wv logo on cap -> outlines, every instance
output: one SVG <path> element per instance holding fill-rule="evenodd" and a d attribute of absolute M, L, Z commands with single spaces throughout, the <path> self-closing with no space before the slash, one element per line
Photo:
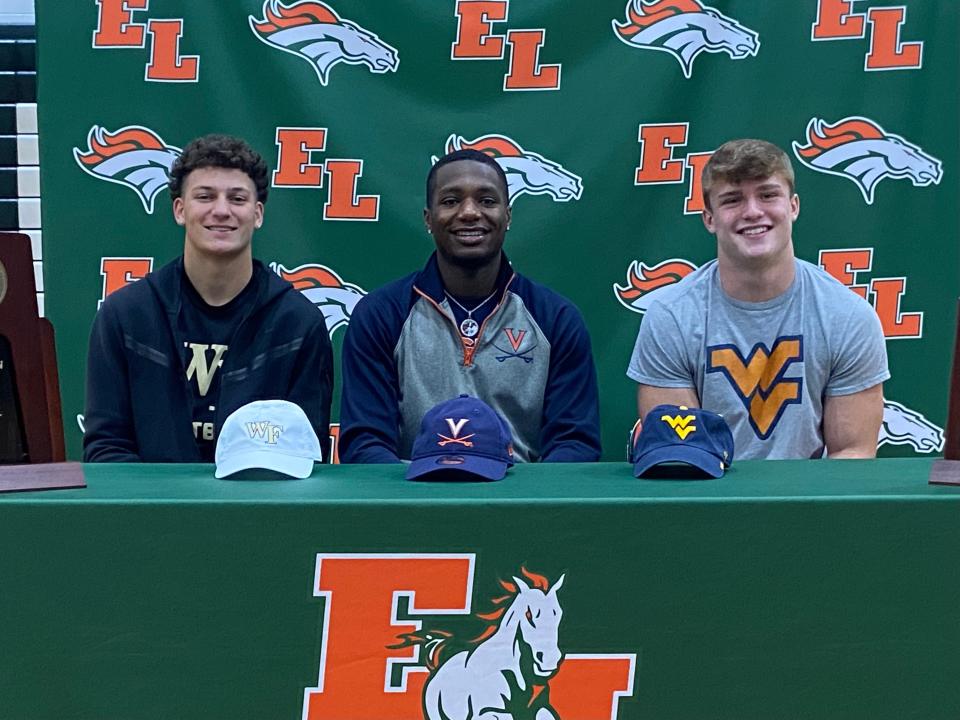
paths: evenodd
<path fill-rule="evenodd" d="M 347 325 L 358 302 L 367 292 L 355 284 L 345 282 L 337 273 L 328 267 L 318 264 L 305 264 L 291 270 L 276 262 L 272 262 L 269 267 L 283 279 L 288 281 L 319 309 L 323 313 L 328 332 L 332 339 L 335 330 Z"/>
<path fill-rule="evenodd" d="M 246 422 L 245 427 L 248 435 L 252 440 L 260 439 L 269 445 L 276 445 L 280 437 L 284 430 L 283 426 L 277 425 L 269 421 L 258 421 L 256 422 Z"/>
<path fill-rule="evenodd" d="M 148 128 L 137 126 L 126 126 L 112 133 L 95 124 L 88 133 L 86 152 L 74 147 L 73 153 L 75 160 L 84 171 L 96 178 L 128 187 L 134 191 L 140 199 L 145 211 L 149 214 L 153 213 L 155 197 L 167 187 L 170 168 L 180 153 L 180 149 L 166 144 L 158 135 Z"/>
<path fill-rule="evenodd" d="M 875 187 L 886 177 L 910 179 L 914 186 L 921 187 L 939 183 L 942 177 L 942 163 L 902 137 L 886 132 L 876 123 L 868 118 L 854 116 L 843 119 L 832 125 L 819 118 L 812 118 L 806 127 L 807 145 L 794 141 L 792 145 L 796 158 L 806 166 L 816 171 L 848 178 L 857 185 L 867 204 L 873 204 Z"/>
<path fill-rule="evenodd" d="M 502 168 L 507 178 L 510 205 L 520 194 L 549 195 L 554 201 L 563 202 L 580 199 L 583 187 L 582 178 L 564 168 L 560 164 L 537 153 L 525 150 L 517 143 L 507 136 L 496 134 L 483 135 L 469 142 L 463 136 L 451 134 L 447 140 L 445 150 L 447 154 L 462 149 L 473 149 L 493 157 Z"/>
<path fill-rule="evenodd" d="M 725 53 L 735 60 L 757 55 L 760 44 L 758 34 L 735 20 L 695 0 L 631 0 L 626 7 L 626 23 L 612 22 L 614 33 L 623 42 L 635 48 L 663 51 L 672 54 L 681 65 L 685 78 L 691 78 L 693 60 L 702 52 Z"/>
<path fill-rule="evenodd" d="M 695 416 L 691 414 L 683 416 L 680 415 L 672 416 L 666 414 L 661 416 L 660 420 L 669 425 L 679 437 L 681 440 L 685 440 L 690 433 L 696 432 L 697 428 L 694 424 Z"/>
<path fill-rule="evenodd" d="M 622 286 L 614 283 L 613 287 L 614 293 L 621 304 L 632 311 L 643 314 L 649 309 L 651 302 L 663 296 L 661 289 L 674 285 L 698 267 L 686 259 L 672 258 L 653 266 L 648 266 L 642 261 L 633 260 L 627 270 L 626 285 Z"/>
<path fill-rule="evenodd" d="M 384 42 L 375 34 L 350 21 L 340 18 L 332 8 L 324 3 L 308 0 L 285 6 L 277 0 L 266 0 L 262 8 L 263 18 L 258 20 L 252 15 L 248 18 L 250 26 L 257 38 L 269 45 L 302 58 L 309 62 L 316 72 L 321 84 L 327 86 L 330 69 L 338 63 L 367 66 L 371 72 L 380 73 L 395 71 L 399 63 L 397 50 Z"/>

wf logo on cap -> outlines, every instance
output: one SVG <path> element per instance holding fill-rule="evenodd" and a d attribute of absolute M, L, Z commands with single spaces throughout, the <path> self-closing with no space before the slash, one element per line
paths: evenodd
<path fill-rule="evenodd" d="M 495 410 L 479 399 L 463 394 L 458 397 L 443 402 L 430 409 L 425 415 L 412 449 L 411 462 L 406 475 L 406 479 L 427 479 L 498 480 L 504 477 L 507 468 L 513 465 L 512 435 L 509 426 Z"/>
<path fill-rule="evenodd" d="M 224 423 L 217 442 L 215 457 L 216 463 L 215 477 L 222 478 L 244 470 L 257 468 L 270 470 L 296 478 L 306 478 L 312 473 L 314 461 L 322 460 L 319 440 L 307 416 L 297 404 L 283 400 L 265 400 L 248 403 L 231 414 Z"/>
<path fill-rule="evenodd" d="M 262 439 L 269 445 L 276 445 L 283 430 L 282 426 L 273 424 L 269 421 L 261 421 L 257 422 L 249 422 L 245 424 L 248 436 L 253 440 Z"/>
<path fill-rule="evenodd" d="M 659 405 L 652 409 L 641 423 L 636 423 L 631 434 L 630 453 L 630 462 L 634 464 L 634 476 L 640 477 L 661 466 L 688 466 L 689 473 L 684 470 L 682 475 L 670 474 L 675 477 L 694 478 L 706 475 L 718 479 L 732 463 L 734 454 L 734 440 L 728 425 L 721 415 L 702 409 L 671 405 Z"/>

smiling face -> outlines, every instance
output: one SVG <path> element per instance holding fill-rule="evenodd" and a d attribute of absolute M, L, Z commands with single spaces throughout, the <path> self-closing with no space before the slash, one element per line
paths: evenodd
<path fill-rule="evenodd" d="M 498 260 L 511 215 L 505 187 L 501 177 L 494 168 L 473 160 L 458 160 L 444 165 L 437 170 L 429 205 L 424 211 L 424 219 L 429 232 L 433 235 L 441 260 L 452 265 L 468 268 L 475 268 Z"/>
<path fill-rule="evenodd" d="M 718 254 L 721 264 L 739 268 L 766 267 L 781 262 L 793 262 L 792 225 L 799 213 L 799 199 L 784 178 L 777 174 L 756 180 L 746 180 L 736 183 L 724 180 L 717 181 L 710 189 L 708 208 L 703 211 L 703 222 L 707 229 L 717 237 Z"/>
<path fill-rule="evenodd" d="M 191 171 L 184 181 L 182 195 L 173 200 L 173 212 L 177 223 L 185 227 L 185 256 L 227 257 L 231 258 L 244 254 L 250 255 L 253 231 L 261 226 L 263 219 L 263 204 L 257 200 L 256 186 L 252 180 L 243 170 L 214 167 L 202 167 Z"/>

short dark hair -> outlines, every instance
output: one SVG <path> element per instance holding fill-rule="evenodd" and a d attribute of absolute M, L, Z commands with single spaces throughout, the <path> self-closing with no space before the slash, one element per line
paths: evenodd
<path fill-rule="evenodd" d="M 752 139 L 740 139 L 725 142 L 712 154 L 702 172 L 702 193 L 707 209 L 710 209 L 709 192 L 716 183 L 724 181 L 738 184 L 746 180 L 759 180 L 779 174 L 786 180 L 791 196 L 795 191 L 795 175 L 790 159 L 784 151 L 775 145 L 764 140 Z"/>
<path fill-rule="evenodd" d="M 505 172 L 498 162 L 491 156 L 483 152 L 473 149 L 460 149 L 447 154 L 434 163 L 428 174 L 426 182 L 426 207 L 432 207 L 432 195 L 435 189 L 437 170 L 443 166 L 454 162 L 468 160 L 477 162 L 493 167 L 501 181 L 505 198 L 509 198 L 508 184 Z"/>
<path fill-rule="evenodd" d="M 258 201 L 265 204 L 268 193 L 268 168 L 262 156 L 254 150 L 242 139 L 234 136 L 219 134 L 209 134 L 193 140 L 186 146 L 171 167 L 168 186 L 172 198 L 179 198 L 182 194 L 184 181 L 191 171 L 201 168 L 220 168 L 241 170 L 249 176 L 255 185 Z"/>

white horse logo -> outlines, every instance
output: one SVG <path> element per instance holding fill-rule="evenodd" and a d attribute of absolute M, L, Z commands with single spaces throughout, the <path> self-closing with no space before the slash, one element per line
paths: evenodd
<path fill-rule="evenodd" d="M 317 264 L 306 264 L 290 270 L 275 262 L 270 264 L 271 269 L 294 286 L 323 313 L 328 332 L 331 337 L 337 329 L 347 325 L 357 303 L 366 293 L 362 288 L 354 284 L 345 282 L 338 274 L 328 267 Z"/>
<path fill-rule="evenodd" d="M 678 60 L 687 79 L 691 78 L 693 61 L 702 52 L 725 53 L 733 59 L 742 59 L 749 56 L 756 56 L 760 45 L 758 34 L 735 20 L 695 0 L 630 0 L 626 7 L 626 23 L 612 22 L 614 33 L 621 41 L 632 47 L 668 52 Z"/>
<path fill-rule="evenodd" d="M 878 440 L 878 447 L 885 444 L 898 445 L 910 445 L 919 453 L 941 452 L 944 444 L 944 431 L 928 420 L 921 414 L 897 402 L 884 399 L 883 419 Z"/>
<path fill-rule="evenodd" d="M 454 639 L 446 632 L 410 633 L 401 636 L 402 642 L 394 647 L 424 647 L 430 675 L 424 687 L 423 703 L 427 720 L 559 720 L 550 704 L 548 682 L 557 672 L 563 659 L 558 643 L 558 630 L 563 614 L 556 595 L 564 580 L 563 574 L 551 588 L 547 578 L 522 568 L 521 573 L 527 581 L 515 576 L 511 582 L 500 582 L 508 594 L 493 601 L 498 609 L 478 617 L 490 623 L 486 631 L 467 644 L 468 648 L 450 655 L 448 648 Z"/>
<path fill-rule="evenodd" d="M 857 185 L 867 204 L 873 204 L 875 187 L 886 177 L 910 179 L 913 185 L 921 187 L 939 183 L 942 177 L 942 163 L 902 137 L 885 132 L 878 124 L 867 118 L 854 116 L 843 119 L 832 125 L 819 118 L 812 118 L 806 127 L 807 145 L 793 142 L 794 154 L 801 163 L 816 171 L 847 178 Z"/>
<path fill-rule="evenodd" d="M 126 126 L 112 133 L 95 124 L 88 133 L 86 152 L 74 147 L 73 153 L 75 160 L 84 171 L 96 178 L 128 187 L 136 193 L 147 213 L 152 215 L 155 197 L 168 186 L 170 168 L 180 153 L 180 149 L 166 144 L 157 134 L 148 128 L 137 126 Z"/>
<path fill-rule="evenodd" d="M 643 314 L 648 310 L 651 302 L 663 295 L 662 289 L 673 286 L 698 267 L 686 259 L 672 258 L 651 267 L 641 261 L 633 260 L 627 270 L 626 285 L 622 286 L 615 283 L 613 287 L 615 295 L 622 305 L 635 312 Z"/>
<path fill-rule="evenodd" d="M 262 11 L 263 19 L 257 19 L 252 15 L 248 18 L 250 26 L 257 38 L 269 45 L 307 60 L 314 68 L 322 85 L 327 85 L 330 69 L 337 64 L 366 65 L 373 73 L 384 73 L 396 70 L 399 63 L 397 50 L 384 42 L 375 34 L 348 20 L 341 19 L 331 7 L 315 0 L 305 0 L 286 6 L 275 0 L 265 0 Z"/>
<path fill-rule="evenodd" d="M 451 134 L 446 143 L 445 152 L 449 153 L 463 149 L 473 149 L 487 154 L 494 158 L 504 171 L 507 178 L 509 201 L 512 205 L 515 198 L 524 193 L 532 195 L 550 195 L 555 201 L 562 202 L 580 199 L 583 189 L 582 178 L 567 170 L 559 164 L 537 153 L 525 150 L 511 138 L 496 134 L 488 134 L 468 142 L 463 136 Z M 432 157 L 434 163 L 438 158 Z"/>

